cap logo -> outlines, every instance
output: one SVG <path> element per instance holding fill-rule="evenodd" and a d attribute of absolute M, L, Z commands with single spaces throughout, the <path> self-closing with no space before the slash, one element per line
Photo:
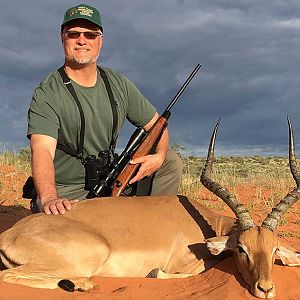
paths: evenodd
<path fill-rule="evenodd" d="M 75 15 L 77 15 L 75 14 L 79 11 L 78 10 L 77 8 L 73 8 L 70 12 L 69 14 L 70 16 L 71 17 Z"/>
<path fill-rule="evenodd" d="M 82 7 L 78 7 L 76 10 L 76 13 L 79 12 L 79 14 L 85 16 L 92 17 L 93 14 L 93 10 L 89 8 L 81 6 Z"/>

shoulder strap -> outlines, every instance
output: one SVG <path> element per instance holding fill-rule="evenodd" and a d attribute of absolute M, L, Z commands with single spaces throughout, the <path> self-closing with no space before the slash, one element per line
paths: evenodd
<path fill-rule="evenodd" d="M 72 96 L 78 108 L 80 115 L 81 123 L 79 141 L 78 147 L 77 151 L 75 151 L 71 148 L 65 145 L 63 145 L 58 142 L 57 148 L 61 150 L 70 155 L 75 156 L 78 158 L 82 158 L 83 156 L 84 135 L 85 131 L 85 119 L 83 110 L 78 98 L 72 85 L 70 79 L 66 73 L 64 68 L 63 66 L 57 70 L 60 74 L 63 80 L 64 85 L 65 85 Z"/>
<path fill-rule="evenodd" d="M 67 146 L 62 144 L 58 140 L 57 148 L 63 151 L 68 154 L 76 157 L 79 159 L 83 159 L 84 134 L 85 132 L 85 119 L 83 110 L 70 79 L 66 73 L 63 66 L 57 70 L 61 76 L 63 80 L 64 85 L 65 85 L 72 96 L 78 108 L 80 114 L 81 124 L 80 132 L 79 143 L 77 151 Z M 112 137 L 109 150 L 112 151 L 114 150 L 116 140 L 118 135 L 114 139 L 115 132 L 117 132 L 118 117 L 117 108 L 117 103 L 114 98 L 111 87 L 109 82 L 105 71 L 97 65 L 100 75 L 104 82 L 107 91 L 111 106 L 113 118 Z"/>
<path fill-rule="evenodd" d="M 107 91 L 111 106 L 113 118 L 112 138 L 110 145 L 110 150 L 113 150 L 114 146 L 115 148 L 115 144 L 118 134 L 114 139 L 114 135 L 117 131 L 118 117 L 117 109 L 117 105 L 118 105 L 114 98 L 112 91 L 106 72 L 99 66 L 97 66 L 98 69 L 100 73 L 100 75 L 103 80 Z"/>

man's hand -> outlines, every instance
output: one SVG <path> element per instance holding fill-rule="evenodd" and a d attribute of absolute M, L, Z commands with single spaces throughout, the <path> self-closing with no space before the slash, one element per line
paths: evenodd
<path fill-rule="evenodd" d="M 137 173 L 129 182 L 130 185 L 144 178 L 145 177 L 150 176 L 154 173 L 159 169 L 160 169 L 166 157 L 169 145 L 168 140 L 168 131 L 166 128 L 163 132 L 161 137 L 156 147 L 156 154 L 151 154 L 141 157 L 135 159 L 130 161 L 130 164 L 140 164 L 140 167 Z M 143 127 L 147 132 L 152 127 L 159 118 L 159 114 L 156 112 L 152 119 Z"/>
<path fill-rule="evenodd" d="M 163 163 L 165 158 L 163 155 L 157 154 L 150 154 L 152 155 L 148 155 L 141 157 L 135 159 L 130 161 L 130 164 L 141 164 L 139 169 L 137 173 L 129 182 L 129 184 L 132 184 L 142 179 L 147 176 L 151 176 L 154 173 L 161 167 Z"/>
<path fill-rule="evenodd" d="M 68 211 L 72 209 L 72 205 L 77 202 L 79 201 L 77 200 L 73 200 L 71 201 L 65 198 L 57 199 L 56 197 L 55 199 L 51 198 L 53 199 L 41 200 L 41 201 L 45 214 L 54 214 L 52 215 L 64 214 Z"/>

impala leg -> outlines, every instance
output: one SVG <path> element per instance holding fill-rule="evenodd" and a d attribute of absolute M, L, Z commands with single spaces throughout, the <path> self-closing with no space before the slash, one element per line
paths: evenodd
<path fill-rule="evenodd" d="M 167 279 L 176 278 L 184 278 L 197 275 L 198 274 L 184 274 L 180 273 L 172 274 L 166 273 L 160 269 L 158 267 L 157 269 L 153 269 L 146 277 L 147 278 Z"/>
<path fill-rule="evenodd" d="M 32 287 L 39 288 L 43 288 L 54 289 L 60 287 L 66 290 L 71 291 L 77 290 L 82 291 L 86 291 L 91 289 L 96 285 L 86 277 L 69 277 L 65 276 L 60 272 L 58 268 L 52 269 L 45 267 L 41 267 L 34 265 L 23 265 L 15 268 L 5 270 L 0 273 L 0 280 L 5 282 L 19 284 Z"/>

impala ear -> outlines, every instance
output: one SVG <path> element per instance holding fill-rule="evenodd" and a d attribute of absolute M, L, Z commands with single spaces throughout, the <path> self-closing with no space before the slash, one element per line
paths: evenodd
<path fill-rule="evenodd" d="M 293 266 L 300 266 L 300 252 L 296 250 L 292 247 L 285 244 L 281 242 L 280 241 L 278 247 L 276 251 L 276 255 L 278 255 L 284 265 Z"/>
<path fill-rule="evenodd" d="M 209 250 L 213 255 L 217 255 L 224 251 L 228 250 L 232 250 L 236 248 L 237 244 L 237 234 L 231 234 L 233 235 L 217 237 L 210 238 L 205 240 L 207 247 Z"/>

